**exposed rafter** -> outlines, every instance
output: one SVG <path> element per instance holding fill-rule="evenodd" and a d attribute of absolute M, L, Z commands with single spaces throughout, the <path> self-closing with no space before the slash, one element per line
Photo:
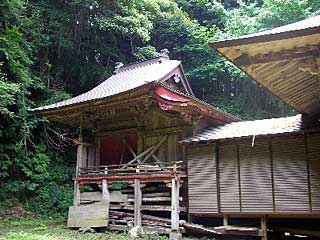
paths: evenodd
<path fill-rule="evenodd" d="M 307 62 L 309 62 L 316 58 L 320 56 L 320 45 L 312 45 L 308 46 L 302 47 L 297 47 L 293 49 L 287 49 L 277 52 L 271 52 L 264 54 L 259 54 L 252 56 L 250 56 L 246 53 L 243 54 L 239 56 L 234 59 L 234 63 L 239 66 L 245 67 L 246 66 L 257 65 L 274 62 L 290 61 L 291 60 L 302 59 L 306 61 Z"/>

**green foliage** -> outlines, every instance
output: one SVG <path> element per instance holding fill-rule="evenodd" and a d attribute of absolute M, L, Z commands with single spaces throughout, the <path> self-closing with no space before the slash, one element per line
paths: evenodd
<path fill-rule="evenodd" d="M 118 190 L 125 188 L 128 188 L 129 186 L 129 184 L 128 183 L 118 182 L 113 182 L 112 184 L 112 188 Z"/>
<path fill-rule="evenodd" d="M 70 148 L 64 153 L 58 151 L 50 145 L 55 138 L 50 136 L 49 129 L 53 124 L 34 115 L 28 110 L 36 106 L 50 104 L 84 92 L 95 86 L 112 74 L 115 63 L 119 61 L 127 63 L 157 56 L 159 51 L 164 48 L 170 49 L 170 58 L 182 60 L 186 74 L 197 97 L 207 101 L 224 110 L 246 119 L 250 119 L 281 116 L 292 114 L 292 110 L 251 80 L 208 46 L 208 42 L 272 28 L 320 13 L 320 2 L 316 0 L 274 0 L 244 1 L 228 0 L 224 1 L 210 0 L 122 0 L 116 1 L 94 0 L 71 0 L 67 1 L 33 0 L 28 1 L 16 0 L 1 0 L 0 5 L 0 209 L 22 202 L 30 209 L 44 215 L 63 216 L 71 203 L 72 189 L 72 177 L 74 173 L 74 157 L 75 150 Z M 66 134 L 74 134 L 74 129 L 55 124 L 53 128 Z"/>
<path fill-rule="evenodd" d="M 14 104 L 16 100 L 15 96 L 19 91 L 19 85 L 15 83 L 7 83 L 7 75 L 1 71 L 1 66 L 2 68 L 3 63 L 0 63 L 0 113 L 8 117 L 13 117 L 14 113 L 13 112 L 9 110 L 9 106 L 13 105 Z M 0 135 L 1 137 L 1 133 L 0 131 Z"/>
<path fill-rule="evenodd" d="M 58 184 L 54 182 L 49 182 L 51 183 L 44 184 L 37 190 L 38 194 L 34 197 L 30 199 L 29 208 L 31 210 L 42 215 L 42 216 L 59 218 L 63 217 L 66 218 L 68 212 L 68 208 L 72 205 L 73 185 L 68 185 Z"/>
<path fill-rule="evenodd" d="M 115 240 L 126 240 L 130 239 L 127 232 L 116 232 L 112 231 L 89 233 L 81 233 L 81 232 L 68 229 L 65 227 L 65 223 L 61 221 L 40 219 L 36 217 L 32 217 L 34 218 L 6 219 L 0 222 L 0 239 L 13 240 L 21 239 L 34 240 L 41 240 L 45 239 L 52 240 Z M 147 237 L 141 239 L 166 240 L 169 238 L 165 236 L 154 236 L 150 237 L 146 236 Z M 194 240 L 198 238 L 184 237 L 183 240 Z M 204 240 L 208 240 L 212 238 L 204 238 L 200 238 Z"/>
<path fill-rule="evenodd" d="M 159 55 L 156 50 L 156 48 L 150 45 L 143 47 L 137 47 L 134 52 L 133 54 L 136 59 L 140 61 L 141 61 L 152 58 L 159 56 Z"/>

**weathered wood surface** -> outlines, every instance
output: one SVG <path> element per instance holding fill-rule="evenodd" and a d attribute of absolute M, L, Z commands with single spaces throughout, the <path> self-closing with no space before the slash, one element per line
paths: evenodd
<path fill-rule="evenodd" d="M 215 149 L 213 144 L 209 146 L 202 146 L 190 147 L 187 149 L 188 171 L 189 207 L 189 213 L 213 213 L 218 212 L 217 197 L 216 173 L 215 154 Z"/>
<path fill-rule="evenodd" d="M 165 205 L 143 205 L 141 208 L 142 211 L 171 211 L 171 206 Z M 110 209 L 115 210 L 132 210 L 134 209 L 133 205 L 130 205 L 126 204 L 122 205 L 110 204 Z M 185 212 L 187 211 L 186 207 L 180 207 L 180 211 Z"/>
<path fill-rule="evenodd" d="M 179 216 L 180 212 L 179 203 L 179 192 L 180 184 L 178 180 L 173 178 L 171 181 L 171 228 L 172 232 L 178 232 L 179 230 Z"/>
<path fill-rule="evenodd" d="M 235 235 L 252 236 L 262 236 L 261 231 L 259 228 L 253 227 L 246 227 L 236 226 L 232 226 L 228 225 L 230 226 L 225 226 L 215 227 L 214 230 L 217 234 L 226 235 Z"/>
<path fill-rule="evenodd" d="M 100 203 L 95 203 L 87 205 L 77 206 L 73 206 L 69 208 L 67 227 L 72 228 L 79 228 L 84 227 L 82 228 L 99 227 L 104 227 L 108 226 L 109 216 L 109 207 L 107 203 L 105 202 L 98 202 Z"/>
<path fill-rule="evenodd" d="M 85 167 L 80 168 L 79 173 L 81 177 L 108 176 L 117 175 L 136 175 L 136 169 L 139 168 L 140 174 L 165 173 L 171 173 L 173 172 L 182 174 L 186 170 L 185 165 L 181 160 L 176 162 L 169 162 L 161 163 L 161 166 L 158 162 L 138 163 L 131 163 L 116 165 L 105 165 Z"/>
<path fill-rule="evenodd" d="M 140 180 L 136 179 L 134 181 L 134 196 L 135 194 L 134 203 L 134 222 L 135 226 L 142 226 L 142 218 L 141 214 L 142 200 L 142 193 Z"/>
<path fill-rule="evenodd" d="M 110 202 L 115 203 L 127 202 L 128 200 L 128 195 L 126 194 L 124 194 L 120 191 L 111 191 L 110 194 Z"/>
<path fill-rule="evenodd" d="M 168 234 L 170 233 L 170 229 L 168 229 L 160 227 L 153 227 L 143 226 L 143 228 L 145 231 L 152 232 L 156 232 L 160 234 Z M 107 228 L 107 229 L 117 231 L 126 231 L 130 230 L 129 227 L 124 225 L 110 224 Z"/>
<path fill-rule="evenodd" d="M 171 197 L 144 197 L 143 199 L 142 197 L 142 202 L 169 202 L 171 201 Z M 129 202 L 134 202 L 134 199 L 129 198 L 128 201 Z M 179 199 L 179 201 L 182 201 L 183 200 L 181 196 Z"/>
<path fill-rule="evenodd" d="M 191 213 L 206 214 L 228 214 L 232 213 L 239 214 L 272 215 L 289 217 L 293 214 L 305 214 L 305 216 L 319 213 L 320 205 L 320 163 L 320 135 L 316 133 L 309 133 L 304 136 L 300 135 L 289 139 L 281 138 L 261 140 L 252 147 L 250 143 L 241 143 L 219 144 L 219 186 L 215 186 L 215 179 L 211 177 L 216 174 L 214 154 L 214 144 L 201 147 L 191 145 L 188 149 L 188 157 L 189 208 Z M 219 191 L 220 201 L 216 198 L 215 191 Z"/>
<path fill-rule="evenodd" d="M 217 48 L 224 55 L 247 73 L 260 84 L 279 97 L 299 112 L 310 114 L 315 113 L 319 113 L 319 101 L 318 97 L 319 83 L 319 62 L 320 36 L 319 31 L 314 31 L 313 34 L 301 37 L 291 37 L 279 40 L 272 40 L 272 45 L 269 40 L 237 46 Z M 250 39 L 254 41 L 255 37 Z"/>
<path fill-rule="evenodd" d="M 102 199 L 102 192 L 98 191 L 96 192 L 82 192 L 80 195 L 81 203 L 87 203 L 100 202 Z M 128 195 L 126 194 L 122 194 L 122 192 L 120 191 L 110 191 L 109 196 L 107 194 L 106 198 L 108 198 L 110 202 L 115 203 L 130 202 L 130 198 L 128 201 Z"/>
<path fill-rule="evenodd" d="M 102 197 L 102 195 L 100 191 L 98 193 L 98 191 L 96 192 L 82 192 L 80 195 L 80 197 L 81 203 L 92 202 L 97 202 L 101 201 Z"/>

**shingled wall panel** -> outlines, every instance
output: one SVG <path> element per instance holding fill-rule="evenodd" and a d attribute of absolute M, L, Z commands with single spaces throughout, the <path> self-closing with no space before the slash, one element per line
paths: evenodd
<path fill-rule="evenodd" d="M 189 200 L 189 213 L 217 213 L 218 209 L 217 204 L 217 196 L 216 173 L 215 148 L 214 144 L 204 146 L 188 146 L 187 150 L 188 170 L 188 178 Z"/>
<path fill-rule="evenodd" d="M 273 158 L 274 166 L 274 178 L 275 194 L 276 212 L 309 212 L 309 206 L 308 184 L 307 175 L 307 165 L 305 153 L 304 137 L 298 137 L 300 138 L 276 140 L 272 141 Z"/>
<path fill-rule="evenodd" d="M 253 147 L 251 143 L 241 144 L 239 146 L 240 171 L 241 193 L 241 198 L 242 212 L 272 212 L 273 210 L 272 188 L 271 165 L 270 155 L 268 142 L 262 142 L 258 143 L 255 143 Z"/>
<path fill-rule="evenodd" d="M 311 197 L 312 207 L 312 211 L 320 211 L 320 135 L 318 134 L 311 134 L 313 135 L 308 135 L 307 142 L 307 153 L 309 162 L 310 176 Z"/>
<path fill-rule="evenodd" d="M 219 145 L 219 165 L 220 187 L 220 202 L 221 212 L 225 213 L 229 213 L 240 212 L 239 184 L 238 179 L 238 172 L 237 153 L 237 149 L 235 144 L 226 144 L 224 145 Z"/>

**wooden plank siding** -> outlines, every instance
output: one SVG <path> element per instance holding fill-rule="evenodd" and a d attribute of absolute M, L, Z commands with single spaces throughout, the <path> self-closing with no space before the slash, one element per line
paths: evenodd
<path fill-rule="evenodd" d="M 315 134 L 313 135 L 308 135 L 307 140 L 307 155 L 309 162 L 310 181 L 311 199 L 312 207 L 312 211 L 320 211 L 320 135 Z"/>
<path fill-rule="evenodd" d="M 144 135 L 143 138 L 143 144 L 144 142 L 143 150 L 145 150 L 150 147 L 159 143 L 164 136 L 167 136 L 167 138 L 155 153 L 155 154 L 159 159 L 160 160 L 164 162 L 168 162 L 181 161 L 182 159 L 182 148 L 180 144 L 179 143 L 182 139 L 182 132 L 167 132 L 164 134 L 160 134 L 162 135 L 157 134 L 153 135 L 152 134 Z"/>
<path fill-rule="evenodd" d="M 237 145 L 219 145 L 219 165 L 220 185 L 219 189 L 220 193 L 220 204 L 221 212 L 240 212 L 240 199 L 239 186 L 238 175 L 237 150 Z"/>
<path fill-rule="evenodd" d="M 216 178 L 215 150 L 215 145 L 209 145 L 207 146 L 199 146 L 195 147 L 187 148 L 188 174 L 189 176 L 188 180 L 189 198 L 189 213 L 216 213 L 218 210 L 218 206 Z"/>
<path fill-rule="evenodd" d="M 196 214 L 261 214 L 270 215 L 274 214 L 286 216 L 293 214 L 320 214 L 320 134 L 307 134 L 292 138 L 259 140 L 252 146 L 252 142 L 228 143 L 211 143 L 207 145 L 187 145 L 188 177 L 189 201 L 189 212 Z"/>
<path fill-rule="evenodd" d="M 242 212 L 273 212 L 272 193 L 271 170 L 271 164 L 269 156 L 269 148 L 268 143 L 263 142 L 261 143 L 256 143 L 253 148 L 251 144 L 239 144 L 240 171 L 241 199 Z"/>
<path fill-rule="evenodd" d="M 307 176 L 307 164 L 305 154 L 304 141 L 303 137 L 293 139 L 277 140 L 272 141 L 273 160 L 274 168 L 273 167 L 274 175 L 275 199 L 276 204 L 275 208 L 277 212 L 305 212 L 309 211 L 308 185 Z"/>

